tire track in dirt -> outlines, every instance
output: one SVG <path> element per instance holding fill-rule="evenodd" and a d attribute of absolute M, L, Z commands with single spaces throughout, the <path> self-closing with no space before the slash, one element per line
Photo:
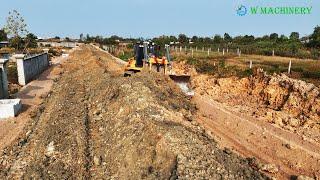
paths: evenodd
<path fill-rule="evenodd" d="M 85 125 L 85 134 L 86 138 L 85 143 L 86 143 L 85 152 L 85 156 L 87 157 L 85 165 L 86 173 L 85 179 L 89 179 L 91 176 L 90 167 L 91 169 L 92 163 L 92 157 L 90 152 L 91 146 L 90 147 L 91 142 L 90 125 L 90 121 L 88 113 L 89 113 L 87 104 L 85 107 L 86 110 L 85 111 L 86 113 L 84 125 Z"/>
<path fill-rule="evenodd" d="M 91 177 L 91 173 L 90 169 L 92 165 L 91 145 L 91 140 L 92 142 L 91 135 L 91 131 L 90 124 L 91 120 L 90 119 L 89 112 L 88 101 L 84 101 L 84 108 L 85 114 L 84 121 L 85 139 L 85 147 L 84 151 L 86 158 L 85 165 L 84 163 L 86 173 L 85 174 L 85 179 L 89 179 Z M 86 77 L 83 81 L 84 81 L 83 86 L 83 88 L 85 92 L 85 99 L 88 99 L 88 94 L 90 93 L 88 90 L 88 85 L 87 87 L 88 81 Z M 81 62 L 82 69 L 83 71 L 82 73 L 88 76 L 89 75 L 87 71 L 86 70 L 86 64 L 83 63 L 85 62 Z"/>

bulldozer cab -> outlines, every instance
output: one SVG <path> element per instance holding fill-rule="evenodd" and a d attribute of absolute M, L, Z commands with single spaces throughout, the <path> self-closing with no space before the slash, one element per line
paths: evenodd
<path fill-rule="evenodd" d="M 158 45 L 153 44 L 149 45 L 149 49 L 148 47 L 151 56 L 155 56 L 156 58 L 160 58 L 160 53 L 161 47 Z"/>
<path fill-rule="evenodd" d="M 136 59 L 135 66 L 138 67 L 143 67 L 143 59 L 145 58 L 144 51 L 144 46 L 139 44 L 136 44 L 134 48 L 135 56 L 135 61 Z"/>

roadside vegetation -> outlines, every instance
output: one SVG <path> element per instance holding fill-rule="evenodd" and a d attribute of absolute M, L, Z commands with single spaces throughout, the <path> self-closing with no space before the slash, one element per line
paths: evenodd
<path fill-rule="evenodd" d="M 226 77 L 233 76 L 244 77 L 252 74 L 257 68 L 261 68 L 269 74 L 278 73 L 285 73 L 290 77 L 307 81 L 320 86 L 320 26 L 314 28 L 313 34 L 301 38 L 299 32 L 292 32 L 289 36 L 273 33 L 260 37 L 255 37 L 251 35 L 243 35 L 232 37 L 226 32 L 223 36 L 215 35 L 212 37 L 201 37 L 195 36 L 189 37 L 183 34 L 176 36 L 162 36 L 151 39 L 141 39 L 124 38 L 117 36 L 113 36 L 104 38 L 100 36 L 95 37 L 88 35 L 84 38 L 84 42 L 92 42 L 107 46 L 113 46 L 117 49 L 111 53 L 116 56 L 124 60 L 128 60 L 129 58 L 134 56 L 132 47 L 136 42 L 148 40 L 154 42 L 162 47 L 166 44 L 170 44 L 172 48 L 171 50 L 174 61 L 185 61 L 196 68 L 199 73 L 211 74 L 220 77 Z M 292 61 L 291 73 L 288 75 L 288 68 L 290 60 Z M 164 48 L 162 48 L 160 54 L 164 56 Z M 249 68 L 250 61 L 252 61 L 252 69 Z M 123 48 L 123 43 L 128 44 Z M 207 54 L 209 49 L 210 55 Z M 225 53 L 223 56 L 223 50 Z"/>
<path fill-rule="evenodd" d="M 177 53 L 173 52 L 173 60 L 177 62 L 182 61 L 186 61 L 186 63 L 192 65 L 196 68 L 197 72 L 207 74 L 213 75 L 217 77 L 227 77 L 234 76 L 243 77 L 251 75 L 257 68 L 261 68 L 265 71 L 270 74 L 277 73 L 284 73 L 293 78 L 304 80 L 315 84 L 320 86 L 320 61 L 309 59 L 300 59 L 284 57 L 274 56 L 248 55 L 243 55 L 239 56 L 233 53 L 230 53 L 223 56 L 222 53 L 213 53 L 209 56 L 204 52 L 200 52 L 194 53 L 193 58 L 191 54 L 181 53 Z M 292 63 L 291 72 L 292 73 L 288 74 L 288 68 L 290 59 Z M 252 67 L 250 70 L 250 61 L 252 61 Z"/>
<path fill-rule="evenodd" d="M 313 33 L 307 36 L 301 37 L 298 32 L 292 32 L 289 36 L 273 33 L 260 37 L 256 37 L 252 35 L 242 35 L 231 37 L 227 32 L 223 36 L 219 35 L 215 35 L 211 37 L 203 37 L 195 36 L 189 37 L 184 34 L 181 34 L 177 36 L 161 36 L 150 39 L 136 38 L 125 38 L 117 36 L 106 37 L 98 36 L 90 36 L 88 33 L 85 38 L 82 33 L 80 36 L 85 43 L 96 43 L 104 45 L 119 45 L 124 42 L 130 45 L 129 48 L 134 44 L 139 41 L 151 40 L 162 47 L 166 44 L 169 44 L 174 47 L 191 48 L 200 50 L 203 48 L 208 49 L 210 48 L 213 52 L 219 49 L 221 53 L 223 49 L 230 52 L 235 52 L 239 49 L 242 54 L 256 55 L 273 56 L 290 57 L 302 59 L 311 59 L 320 60 L 320 27 L 318 26 L 314 28 Z"/>
<path fill-rule="evenodd" d="M 27 25 L 24 19 L 18 11 L 14 10 L 12 11 L 11 11 L 6 19 L 6 25 L 1 29 L 0 30 L 0 42 L 4 42 L 8 41 L 9 43 L 7 49 L 1 50 L 7 53 L 12 51 L 19 52 L 28 53 L 28 49 L 33 48 L 37 48 L 37 36 L 36 36 L 32 33 L 30 33 L 27 29 Z"/>

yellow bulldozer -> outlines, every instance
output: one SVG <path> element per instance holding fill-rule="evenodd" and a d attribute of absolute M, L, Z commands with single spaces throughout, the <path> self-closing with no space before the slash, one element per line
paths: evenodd
<path fill-rule="evenodd" d="M 129 59 L 125 67 L 125 71 L 124 76 L 126 77 L 130 76 L 135 73 L 141 72 L 144 68 L 148 68 L 151 72 L 153 70 L 157 72 L 162 73 L 169 76 L 172 80 L 176 82 L 183 91 L 188 95 L 193 95 L 193 91 L 188 88 L 188 86 L 190 79 L 190 75 L 186 74 L 176 74 L 173 69 L 173 65 L 170 56 L 170 46 L 165 44 L 165 52 L 166 56 L 160 57 L 160 46 L 148 42 L 144 42 L 143 44 L 139 43 L 134 46 L 135 57 Z"/>
<path fill-rule="evenodd" d="M 154 69 L 158 72 L 163 72 L 164 74 L 168 74 L 168 68 L 171 68 L 170 55 L 170 46 L 166 44 L 165 48 L 166 56 L 164 56 L 160 57 L 160 46 L 153 44 L 155 43 L 147 42 L 142 43 L 137 43 L 134 47 L 134 51 L 135 57 L 133 57 L 129 59 L 127 64 L 126 64 L 124 76 L 130 76 L 135 73 L 140 72 L 145 68 L 149 67 L 149 70 L 154 70 Z"/>

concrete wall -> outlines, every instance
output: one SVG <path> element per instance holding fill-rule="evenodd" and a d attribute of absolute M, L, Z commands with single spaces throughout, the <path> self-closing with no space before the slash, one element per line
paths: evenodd
<path fill-rule="evenodd" d="M 60 47 L 73 48 L 77 46 L 79 44 L 75 42 L 39 42 L 36 44 L 41 47 L 49 45 L 51 47 Z"/>
<path fill-rule="evenodd" d="M 16 56 L 17 61 L 18 79 L 20 85 L 25 85 L 31 81 L 36 78 L 44 71 L 48 68 L 49 64 L 49 58 L 47 53 L 46 53 L 35 56 L 27 58 Z"/>
<path fill-rule="evenodd" d="M 6 64 L 8 61 L 8 59 L 0 59 L 0 99 L 3 99 L 8 97 L 8 88 L 7 71 Z"/>

